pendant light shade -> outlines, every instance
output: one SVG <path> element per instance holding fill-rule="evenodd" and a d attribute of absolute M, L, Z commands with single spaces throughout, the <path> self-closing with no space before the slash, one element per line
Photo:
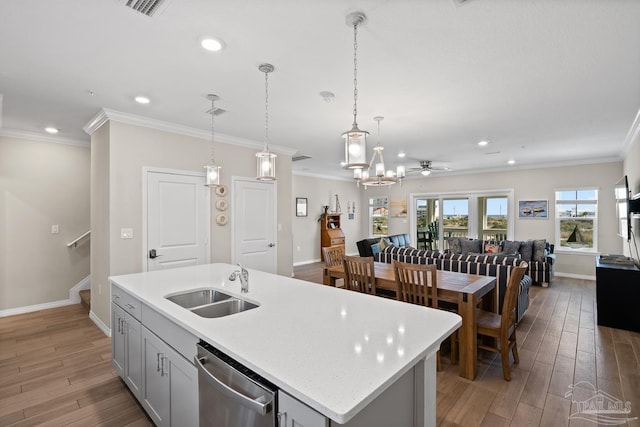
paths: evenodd
<path fill-rule="evenodd" d="M 211 109 L 209 112 L 211 115 L 211 156 L 210 163 L 205 166 L 206 174 L 206 186 L 213 187 L 219 186 L 220 174 L 221 166 L 217 165 L 215 161 L 214 150 L 214 142 L 215 120 L 215 101 L 219 99 L 218 95 L 210 94 L 206 97 L 211 101 Z"/>
<path fill-rule="evenodd" d="M 258 180 L 265 181 L 276 181 L 276 154 L 269 152 L 268 143 L 268 74 L 274 71 L 273 65 L 264 63 L 259 66 L 259 70 L 264 73 L 265 77 L 265 136 L 264 149 L 256 154 L 257 162 L 257 169 L 256 176 Z"/>
<path fill-rule="evenodd" d="M 381 144 L 380 135 L 380 122 L 385 118 L 381 116 L 377 116 L 373 119 L 377 121 L 378 131 L 378 143 L 373 149 L 373 155 L 368 167 L 362 170 L 358 173 L 354 173 L 354 178 L 358 186 L 363 185 L 365 189 L 369 186 L 390 186 L 396 183 L 401 182 L 405 175 L 405 171 L 403 166 L 398 166 L 397 173 L 390 169 L 385 168 L 383 153 L 384 148 Z"/>
<path fill-rule="evenodd" d="M 342 136 L 345 149 L 345 168 L 350 169 L 357 169 L 368 168 L 366 148 L 366 144 L 369 133 L 358 128 L 357 119 L 357 46 L 357 27 L 365 22 L 366 16 L 360 12 L 354 12 L 346 16 L 346 24 L 353 27 L 354 33 L 354 57 L 353 61 L 354 65 L 354 94 L 353 117 L 353 122 L 351 130 L 343 133 Z"/>

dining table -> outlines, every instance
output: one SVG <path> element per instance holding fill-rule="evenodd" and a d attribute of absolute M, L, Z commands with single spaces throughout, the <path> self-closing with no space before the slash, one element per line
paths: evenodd
<path fill-rule="evenodd" d="M 462 324 L 458 332 L 459 342 L 459 376 L 471 380 L 475 379 L 478 371 L 477 356 L 477 339 L 476 306 L 481 303 L 483 310 L 496 312 L 495 297 L 496 278 L 491 276 L 484 276 L 447 271 L 437 270 L 438 297 L 448 301 L 457 300 L 458 313 L 462 318 Z M 380 262 L 374 262 L 374 271 L 376 291 L 380 290 L 386 295 L 395 295 L 397 288 L 392 264 Z M 335 287 L 337 279 L 345 278 L 343 265 L 336 265 L 329 267 L 324 267 L 323 274 L 323 284 Z"/>

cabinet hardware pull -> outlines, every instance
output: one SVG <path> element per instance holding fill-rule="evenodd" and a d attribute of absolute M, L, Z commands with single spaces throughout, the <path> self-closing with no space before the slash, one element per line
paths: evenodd
<path fill-rule="evenodd" d="M 127 308 L 131 309 L 129 310 L 134 310 L 135 308 L 135 306 L 131 304 L 126 304 Z"/>
<path fill-rule="evenodd" d="M 157 372 L 160 372 L 160 353 L 157 353 Z"/>
<path fill-rule="evenodd" d="M 163 355 L 163 357 L 161 359 L 161 376 L 164 376 L 165 374 L 165 360 L 167 357 Z"/>

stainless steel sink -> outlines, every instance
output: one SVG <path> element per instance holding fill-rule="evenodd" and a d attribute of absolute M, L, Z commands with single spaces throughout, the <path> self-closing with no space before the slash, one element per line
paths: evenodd
<path fill-rule="evenodd" d="M 252 309 L 258 307 L 258 305 L 250 302 L 230 295 L 215 289 L 200 289 L 202 290 L 190 291 L 165 297 L 168 300 L 185 308 L 202 317 L 209 318 L 218 318 Z"/>
<path fill-rule="evenodd" d="M 234 298 L 224 301 L 197 308 L 192 310 L 192 312 L 202 317 L 211 318 L 215 318 L 222 317 L 252 309 L 258 307 L 258 305 L 245 300 Z"/>
<path fill-rule="evenodd" d="M 191 291 L 166 297 L 168 300 L 188 309 L 214 303 L 232 298 L 230 295 L 214 289 L 201 289 L 203 290 Z"/>

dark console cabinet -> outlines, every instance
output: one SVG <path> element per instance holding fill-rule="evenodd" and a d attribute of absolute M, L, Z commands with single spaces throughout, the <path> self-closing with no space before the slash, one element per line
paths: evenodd
<path fill-rule="evenodd" d="M 637 266 L 631 265 L 605 264 L 600 262 L 600 256 L 596 260 L 596 282 L 597 320 L 598 325 L 633 331 L 640 332 L 640 271 Z"/>

